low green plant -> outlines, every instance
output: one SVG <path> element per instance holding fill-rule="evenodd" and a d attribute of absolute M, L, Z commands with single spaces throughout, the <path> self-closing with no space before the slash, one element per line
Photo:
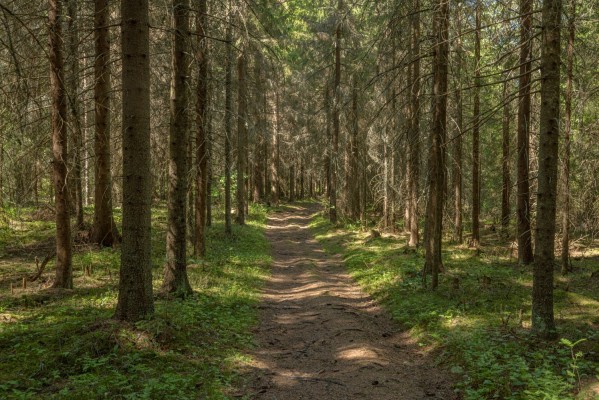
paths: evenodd
<path fill-rule="evenodd" d="M 424 347 L 434 348 L 438 363 L 443 362 L 456 377 L 455 389 L 467 400 L 494 399 L 524 400 L 535 399 L 570 399 L 577 392 L 583 377 L 594 376 L 597 372 L 599 358 L 598 335 L 592 328 L 599 312 L 599 296 L 588 276 L 598 268 L 594 263 L 582 261 L 576 265 L 576 272 L 567 278 L 558 277 L 555 292 L 555 306 L 560 332 L 564 337 L 588 337 L 588 341 L 539 342 L 529 331 L 532 274 L 530 270 L 519 268 L 506 249 L 510 244 L 498 242 L 482 248 L 483 252 L 444 242 L 443 258 L 446 271 L 441 276 L 438 291 L 423 290 L 420 276 L 424 260 L 423 250 L 406 248 L 406 237 L 388 236 L 374 237 L 355 226 L 347 224 L 342 228 L 332 225 L 321 215 L 315 215 L 311 225 L 317 237 L 329 253 L 341 253 L 352 277 L 388 310 L 393 317 Z"/>
<path fill-rule="evenodd" d="M 235 226 L 232 237 L 223 236 L 224 227 L 222 221 L 216 219 L 208 234 L 206 259 L 191 261 L 188 271 L 194 294 L 182 300 L 162 295 L 155 297 L 155 317 L 132 324 L 125 324 L 112 320 L 117 294 L 117 283 L 120 249 L 89 250 L 74 255 L 75 290 L 61 294 L 31 291 L 13 294 L 4 287 L 0 294 L 0 399 L 79 399 L 83 398 L 138 399 L 224 399 L 237 379 L 236 371 L 245 349 L 252 345 L 251 327 L 256 323 L 256 306 L 259 291 L 271 260 L 269 246 L 264 236 L 266 208 L 253 206 L 246 226 Z M 153 208 L 153 268 L 154 286 L 158 289 L 161 283 L 164 255 L 165 209 Z M 14 265 L 2 263 L 0 267 L 0 274 L 9 275 Z M 92 266 L 92 276 L 83 275 L 84 266 Z"/>

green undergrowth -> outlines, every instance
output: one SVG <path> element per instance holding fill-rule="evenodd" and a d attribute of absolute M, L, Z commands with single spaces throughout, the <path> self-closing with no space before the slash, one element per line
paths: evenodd
<path fill-rule="evenodd" d="M 269 246 L 263 234 L 266 218 L 266 209 L 257 206 L 252 208 L 246 227 L 234 226 L 232 237 L 225 236 L 223 223 L 218 221 L 210 228 L 207 242 L 208 256 L 202 260 L 190 260 L 189 277 L 195 293 L 185 299 L 170 299 L 161 294 L 156 296 L 154 318 L 133 324 L 122 324 L 111 319 L 116 303 L 120 250 L 83 248 L 74 255 L 75 290 L 58 292 L 31 287 L 24 290 L 19 286 L 13 295 L 8 288 L 10 283 L 17 284 L 19 274 L 34 272 L 32 254 L 44 255 L 43 248 L 32 248 L 25 254 L 13 249 L 15 237 L 22 249 L 50 238 L 51 231 L 37 221 L 21 221 L 20 230 L 11 232 L 13 243 L 3 243 L 4 253 L 0 261 L 0 398 L 13 399 L 226 399 L 238 377 L 234 371 L 245 359 L 244 352 L 252 343 L 251 328 L 256 322 L 256 301 L 271 261 Z M 165 249 L 164 238 L 166 215 L 164 208 L 154 208 L 153 213 L 153 268 L 154 286 L 157 293 L 161 283 Z M 84 274 L 86 267 L 91 270 L 91 277 Z M 30 224 L 42 225 L 39 230 Z"/>
<path fill-rule="evenodd" d="M 445 271 L 441 276 L 439 289 L 435 293 L 422 288 L 421 270 L 424 260 L 422 251 L 406 248 L 406 237 L 385 235 L 379 238 L 354 226 L 332 226 L 321 214 L 313 217 L 312 228 L 329 253 L 342 253 L 346 265 L 354 279 L 387 309 L 391 314 L 417 341 L 456 376 L 455 389 L 466 399 L 540 399 L 598 398 L 596 377 L 599 373 L 599 287 L 597 258 L 574 260 L 575 272 L 567 277 L 556 275 L 555 308 L 561 341 L 546 343 L 538 340 L 529 333 L 532 278 L 531 268 L 519 268 L 510 254 L 509 244 L 502 243 L 483 247 L 481 254 L 470 248 L 445 243 L 443 255 Z M 491 243 L 492 235 L 486 238 Z"/>

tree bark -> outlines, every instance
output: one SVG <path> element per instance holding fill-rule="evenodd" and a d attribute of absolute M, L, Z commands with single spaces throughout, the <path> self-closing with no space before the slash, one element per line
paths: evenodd
<path fill-rule="evenodd" d="M 532 317 L 532 330 L 539 336 L 546 339 L 552 339 L 558 337 L 555 329 L 553 303 L 553 277 L 555 253 L 556 211 L 560 102 L 560 29 L 562 6 L 561 0 L 544 0 L 542 10 L 541 79 L 541 102 L 539 148 L 538 161 L 539 165 L 537 201 L 537 217 L 535 241 L 535 258 L 533 276 Z"/>
<path fill-rule="evenodd" d="M 169 180 L 168 211 L 166 241 L 166 262 L 164 269 L 163 289 L 167 292 L 185 296 L 192 292 L 186 269 L 187 261 L 186 218 L 187 214 L 188 158 L 187 153 L 189 128 L 187 87 L 188 74 L 188 49 L 187 42 L 189 34 L 189 5 L 188 0 L 172 0 L 173 14 L 174 41 L 172 57 L 172 72 L 170 110 L 169 158 Z"/>
<path fill-rule="evenodd" d="M 247 90 L 246 83 L 246 59 L 243 53 L 238 58 L 237 63 L 238 85 L 238 107 L 237 120 L 238 124 L 237 129 L 237 190 L 236 194 L 237 208 L 236 223 L 240 225 L 245 225 L 246 200 L 246 183 L 247 157 L 247 103 L 246 94 Z"/>
<path fill-rule="evenodd" d="M 121 30 L 123 99 L 122 103 L 123 169 L 123 236 L 118 300 L 115 317 L 120 320 L 135 321 L 152 315 L 154 311 L 152 288 L 151 231 L 151 199 L 152 187 L 150 144 L 150 80 L 149 35 L 148 0 L 121 0 L 122 25 Z"/>
<path fill-rule="evenodd" d="M 423 272 L 423 282 L 426 286 L 426 280 L 427 270 L 432 273 L 431 289 L 435 291 L 438 286 L 438 273 L 443 270 L 441 251 L 442 241 L 442 228 L 444 196 L 445 164 L 445 149 L 447 117 L 447 87 L 448 65 L 448 34 L 449 0 L 439 0 L 434 15 L 434 31 L 436 35 L 434 50 L 433 67 L 433 120 L 431 144 L 429 163 L 429 176 L 428 183 L 429 195 L 427 206 L 425 229 L 425 252 L 426 260 Z"/>
<path fill-rule="evenodd" d="M 408 202 L 409 228 L 410 236 L 408 245 L 412 247 L 418 246 L 419 242 L 419 232 L 418 225 L 419 221 L 418 206 L 420 151 L 419 140 L 420 142 L 420 10 L 420 0 L 414 0 L 414 7 L 415 12 L 412 18 L 412 55 L 414 60 L 412 66 L 412 87 L 411 94 L 410 119 L 411 117 L 408 141 L 408 158 L 407 166 L 408 188 Z"/>
<path fill-rule="evenodd" d="M 68 27 L 69 75 L 67 80 L 68 88 L 68 102 L 72 121 L 71 124 L 71 137 L 73 145 L 72 156 L 72 179 L 74 186 L 74 194 L 76 225 L 78 229 L 82 229 L 84 224 L 83 194 L 82 183 L 82 161 L 81 157 L 83 138 L 83 132 L 79 102 L 80 71 L 79 58 L 79 44 L 77 2 L 76 0 L 68 0 L 67 4 L 68 22 Z"/>
<path fill-rule="evenodd" d="M 350 206 L 351 218 L 357 221 L 360 217 L 361 202 L 360 189 L 362 172 L 360 166 L 359 114 L 358 99 L 358 86 L 357 79 L 355 76 L 353 80 L 352 97 L 352 124 L 350 140 L 350 175 L 348 181 L 350 188 Z"/>
<path fill-rule="evenodd" d="M 226 47 L 225 76 L 225 143 L 224 147 L 225 165 L 225 234 L 232 234 L 231 217 L 231 166 L 232 162 L 231 157 L 231 142 L 233 114 L 232 103 L 232 73 L 233 53 L 232 42 L 233 38 L 232 33 L 232 18 L 231 1 L 229 0 L 227 8 Z"/>
<path fill-rule="evenodd" d="M 110 103 L 111 83 L 109 24 L 109 0 L 95 0 L 94 22 L 95 40 L 95 53 L 94 70 L 95 80 L 94 87 L 95 121 L 94 148 L 95 158 L 94 219 L 92 231 L 92 241 L 102 246 L 110 247 L 121 239 L 113 218 L 112 197 L 111 152 L 110 146 L 111 142 L 110 113 L 111 107 Z"/>
<path fill-rule="evenodd" d="M 341 46 L 342 24 L 341 16 L 343 5 L 343 0 L 338 0 L 338 5 L 335 35 L 335 50 L 334 89 L 334 94 L 332 116 L 333 128 L 331 146 L 331 169 L 329 207 L 329 218 L 331 223 L 336 224 L 338 219 L 337 201 L 338 153 L 340 130 L 340 125 L 341 89 L 340 85 L 341 79 Z"/>
<path fill-rule="evenodd" d="M 481 82 L 480 75 L 480 45 L 481 23 L 481 0 L 477 0 L 476 7 L 476 14 L 475 18 L 476 22 L 475 35 L 475 71 L 474 98 L 473 123 L 472 160 L 472 247 L 478 247 L 480 243 L 480 150 L 480 86 Z"/>
<path fill-rule="evenodd" d="M 206 254 L 206 239 L 208 188 L 208 145 L 207 141 L 208 137 L 207 133 L 208 89 L 208 47 L 206 35 L 207 21 L 207 0 L 200 0 L 198 6 L 196 23 L 197 25 L 198 47 L 197 53 L 198 65 L 197 99 L 196 112 L 196 123 L 197 127 L 196 140 L 196 159 L 197 171 L 196 186 L 195 233 L 194 252 L 197 257 L 204 257 Z"/>
<path fill-rule="evenodd" d="M 63 16 L 61 0 L 49 0 L 49 54 L 51 70 L 52 130 L 53 177 L 55 190 L 56 227 L 56 247 L 57 255 L 54 287 L 69 289 L 73 288 L 72 263 L 72 253 L 71 232 L 69 214 L 69 203 L 67 183 L 67 168 L 66 164 L 67 156 L 67 103 L 64 82 L 63 40 L 61 26 Z"/>
<path fill-rule="evenodd" d="M 463 159 L 462 155 L 463 151 L 463 100 L 461 85 L 462 80 L 463 58 L 464 54 L 461 36 L 462 36 L 460 7 L 456 7 L 456 28 L 457 32 L 456 53 L 456 71 L 457 87 L 455 92 L 456 100 L 456 135 L 454 139 L 453 152 L 453 161 L 452 183 L 454 195 L 454 225 L 453 240 L 460 244 L 463 242 L 463 214 L 462 210 L 463 198 L 463 186 L 462 171 Z"/>
<path fill-rule="evenodd" d="M 503 119 L 502 123 L 503 127 L 502 132 L 502 192 L 501 215 L 501 224 L 504 231 L 508 230 L 510 218 L 510 189 L 511 185 L 510 172 L 510 106 L 508 86 L 508 80 L 505 80 L 503 87 Z"/>
<path fill-rule="evenodd" d="M 573 69 L 574 55 L 575 26 L 576 4 L 576 0 L 570 0 L 570 17 L 568 23 L 567 65 L 567 76 L 565 98 L 565 119 L 564 142 L 563 170 L 564 188 L 562 212 L 562 242 L 561 261 L 562 265 L 561 270 L 564 275 L 571 271 L 569 247 L 570 243 L 570 225 L 569 221 L 570 207 L 570 157 L 572 118 Z"/>
<path fill-rule="evenodd" d="M 517 161 L 517 170 L 518 174 L 517 187 L 517 235 L 519 264 L 528 265 L 533 261 L 533 257 L 531 237 L 530 210 L 529 156 L 529 140 L 531 105 L 531 64 L 532 46 L 531 42 L 532 36 L 532 0 L 520 0 L 521 29 L 520 34 L 520 69 L 517 143 L 518 156 Z"/>

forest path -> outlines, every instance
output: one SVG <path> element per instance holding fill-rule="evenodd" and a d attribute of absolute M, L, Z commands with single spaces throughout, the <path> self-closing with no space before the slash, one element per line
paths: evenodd
<path fill-rule="evenodd" d="M 260 310 L 260 323 L 255 332 L 258 346 L 252 353 L 252 380 L 245 394 L 257 399 L 281 400 L 286 399 L 394 399 L 454 399 L 447 376 L 433 365 L 431 361 L 369 296 L 364 293 L 345 271 L 341 257 L 327 255 L 313 236 L 308 226 L 312 215 L 319 210 L 318 205 L 303 205 L 289 207 L 269 217 L 267 235 L 272 247 L 273 261 L 272 274 L 264 290 Z"/>

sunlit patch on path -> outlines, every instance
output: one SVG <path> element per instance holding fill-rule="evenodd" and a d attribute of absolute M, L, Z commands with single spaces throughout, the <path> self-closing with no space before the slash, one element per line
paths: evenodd
<path fill-rule="evenodd" d="M 432 365 L 432 361 L 411 342 L 369 296 L 362 292 L 345 272 L 341 259 L 325 253 L 308 228 L 311 217 L 317 210 L 317 206 L 303 206 L 277 213 L 269 219 L 267 236 L 272 246 L 273 259 L 272 276 L 263 292 L 259 325 L 256 333 L 258 348 L 254 351 L 250 382 L 245 394 L 257 399 L 431 399 L 453 399 L 453 394 L 446 376 Z"/>

